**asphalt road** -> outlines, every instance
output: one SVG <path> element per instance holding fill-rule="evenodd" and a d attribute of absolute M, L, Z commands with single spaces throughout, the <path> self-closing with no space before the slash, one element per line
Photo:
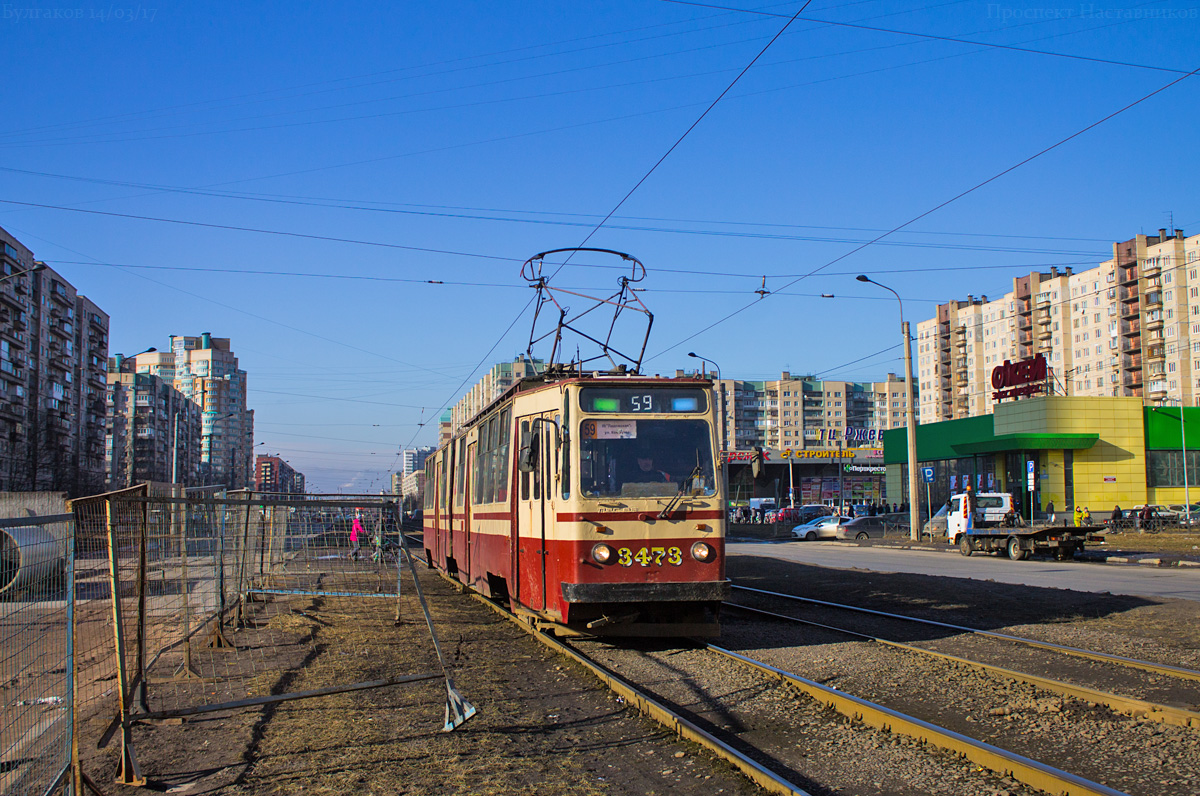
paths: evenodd
<path fill-rule="evenodd" d="M 1142 565 L 1101 564 L 1082 561 L 1064 562 L 1037 559 L 1015 562 L 1004 557 L 977 554 L 968 559 L 955 552 L 940 552 L 860 546 L 841 542 L 788 542 L 729 541 L 726 554 L 762 556 L 825 567 L 896 573 L 921 574 L 1090 592 L 1200 601 L 1200 568 L 1159 568 Z"/>

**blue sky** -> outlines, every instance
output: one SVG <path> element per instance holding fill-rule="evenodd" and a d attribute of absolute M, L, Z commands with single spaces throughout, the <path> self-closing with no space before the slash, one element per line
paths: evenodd
<path fill-rule="evenodd" d="M 169 334 L 229 336 L 249 379 L 259 450 L 282 454 L 320 491 L 381 488 L 401 446 L 433 442 L 438 412 L 478 378 L 477 368 L 524 352 L 531 330 L 520 262 L 541 250 L 580 245 L 803 4 L 737 4 L 738 11 L 658 1 L 393 4 L 208 3 L 183 6 L 61 4 L 16 1 L 0 9 L 5 48 L 0 163 L 0 223 L 112 315 L 111 352 L 165 349 Z M 640 297 L 656 316 L 645 371 L 672 374 L 693 350 L 719 363 L 726 378 L 777 378 L 780 370 L 867 381 L 901 369 L 896 300 L 853 276 L 863 272 L 899 291 L 909 320 L 928 318 L 939 301 L 1010 291 L 1012 277 L 1054 264 L 1084 267 L 1107 258 L 1113 241 L 1174 223 L 1189 233 L 1199 227 L 1197 127 L 1200 75 L 1182 82 L 876 244 L 834 260 L 1200 66 L 1200 6 L 1184 3 L 827 2 L 815 0 L 587 243 L 633 253 L 649 268 Z M 554 278 L 557 285 L 608 295 L 618 275 L 597 255 L 579 255 Z M 862 26 L 1053 52 L 1054 56 L 866 29 Z"/>

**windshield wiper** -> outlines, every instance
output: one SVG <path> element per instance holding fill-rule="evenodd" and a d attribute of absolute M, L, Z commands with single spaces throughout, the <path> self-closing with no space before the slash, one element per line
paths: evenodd
<path fill-rule="evenodd" d="M 657 516 L 660 519 L 665 519 L 674 509 L 686 491 L 689 483 L 703 472 L 701 465 L 697 464 L 686 478 L 681 482 L 679 490 L 667 505 L 661 510 Z"/>

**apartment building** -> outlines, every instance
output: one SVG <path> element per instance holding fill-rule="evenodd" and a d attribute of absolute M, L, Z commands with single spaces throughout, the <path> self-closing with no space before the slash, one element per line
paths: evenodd
<path fill-rule="evenodd" d="M 998 300 L 969 297 L 939 305 L 935 317 L 918 323 L 915 358 L 920 395 L 919 420 L 924 424 L 993 413 L 997 400 L 1007 400 L 993 382 L 994 370 L 1005 363 L 1043 358 L 1046 365 L 1045 393 L 1080 396 L 1134 396 L 1149 402 L 1180 401 L 1193 406 L 1200 392 L 1200 277 L 1200 235 L 1185 239 L 1182 230 L 1161 230 L 1158 236 L 1139 235 L 1113 245 L 1113 258 L 1083 271 L 1035 272 L 1013 279 L 1013 290 Z"/>
<path fill-rule="evenodd" d="M 305 479 L 303 474 L 298 472 L 278 456 L 260 455 L 256 457 L 255 468 L 255 490 L 261 492 L 285 494 L 303 494 L 305 490 Z"/>
<path fill-rule="evenodd" d="M 904 380 L 890 373 L 882 382 L 860 382 L 817 380 L 810 377 L 797 376 L 785 371 L 778 380 L 755 381 L 724 379 L 716 382 L 714 392 L 720 424 L 719 435 L 724 450 L 749 450 L 760 447 L 776 450 L 832 449 L 876 446 L 883 430 L 905 426 L 907 406 Z M 676 376 L 690 375 L 678 370 Z"/>
<path fill-rule="evenodd" d="M 99 307 L 82 295 L 59 273 L 34 259 L 32 252 L 0 227 L 0 491 L 62 490 L 73 496 L 103 491 L 105 479 L 105 414 L 104 397 L 109 318 Z"/>
<path fill-rule="evenodd" d="M 414 472 L 423 471 L 425 459 L 434 452 L 433 446 L 423 446 L 421 447 L 403 449 L 401 455 L 401 469 L 398 474 L 401 480 Z"/>
<path fill-rule="evenodd" d="M 523 353 L 510 362 L 505 362 L 494 365 L 451 409 L 451 434 L 455 433 L 513 385 L 522 379 L 536 376 L 542 373 L 545 367 L 544 361 L 537 358 L 528 358 Z"/>
<path fill-rule="evenodd" d="M 136 356 L 137 372 L 151 373 L 174 383 L 174 387 L 199 406 L 201 411 L 201 448 L 200 479 L 203 484 L 224 484 L 230 488 L 247 488 L 253 486 L 253 433 L 254 411 L 246 408 L 247 373 L 241 370 L 228 338 L 215 338 L 209 332 L 198 336 L 170 336 L 170 352 L 148 352 Z"/>
<path fill-rule="evenodd" d="M 106 477 L 109 489 L 119 489 L 145 482 L 177 483 L 190 486 L 200 483 L 200 444 L 201 412 L 198 406 L 174 387 L 172 381 L 148 372 L 137 372 L 137 361 L 118 354 L 109 359 L 105 402 L 108 416 L 108 429 L 105 440 Z"/>

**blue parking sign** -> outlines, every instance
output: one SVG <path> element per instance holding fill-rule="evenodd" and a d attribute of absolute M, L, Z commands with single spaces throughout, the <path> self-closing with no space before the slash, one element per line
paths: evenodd
<path fill-rule="evenodd" d="M 925 467 L 921 469 L 925 483 L 934 483 L 934 474 L 935 472 L 933 467 Z"/>

